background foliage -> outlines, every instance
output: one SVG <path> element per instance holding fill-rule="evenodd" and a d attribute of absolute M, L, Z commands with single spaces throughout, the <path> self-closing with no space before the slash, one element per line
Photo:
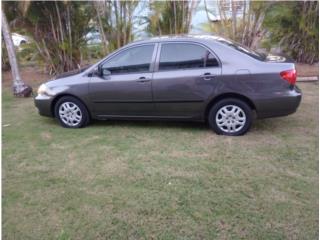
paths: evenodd
<path fill-rule="evenodd" d="M 39 52 L 48 65 L 49 71 L 54 73 L 72 70 L 81 65 L 83 60 L 83 54 L 85 54 L 86 43 L 83 37 L 88 30 L 89 32 L 89 22 L 92 17 L 91 4 L 84 2 L 71 1 L 63 2 L 59 1 L 51 2 L 31 2 L 29 8 L 24 17 L 24 22 L 34 39 Z"/>
<path fill-rule="evenodd" d="M 205 31 L 229 38 L 242 44 L 252 48 L 257 48 L 258 43 L 266 35 L 266 30 L 262 26 L 267 12 L 273 2 L 255 1 L 225 1 L 221 0 L 219 1 L 208 1 L 204 0 L 206 12 L 209 20 L 203 27 Z M 211 20 L 209 14 L 215 17 L 216 20 Z"/>
<path fill-rule="evenodd" d="M 150 36 L 190 33 L 192 19 L 200 9 L 201 2 L 208 17 L 208 22 L 202 25 L 202 30 L 210 34 L 216 34 L 232 39 L 252 48 L 258 48 L 265 47 L 267 52 L 272 48 L 277 47 L 297 61 L 311 64 L 318 61 L 318 47 L 319 37 L 318 15 L 319 1 L 280 2 L 274 1 L 229 1 L 225 0 L 211 1 L 202 0 L 182 1 L 151 1 L 149 2 L 105 0 L 101 1 L 40 1 L 4 2 L 3 7 L 13 32 L 18 32 L 34 39 L 33 43 L 25 47 L 18 54 L 20 61 L 42 61 L 50 75 L 79 68 L 81 66 L 100 58 L 137 38 L 135 28 L 143 26 L 143 31 Z M 102 43 L 89 47 L 84 36 L 91 31 L 100 31 Z M 6 54 L 3 54 L 2 61 L 3 68 L 7 68 Z M 214 15 L 218 20 L 213 21 L 208 15 Z"/>
<path fill-rule="evenodd" d="M 200 1 L 193 0 L 191 1 L 154 1 L 150 2 L 149 6 L 150 10 L 149 16 L 145 18 L 148 24 L 147 23 L 146 31 L 152 35 L 156 36 L 158 35 L 181 34 L 190 32 L 190 27 L 192 16 L 199 2 Z"/>
<path fill-rule="evenodd" d="M 319 43 L 319 28 L 318 15 L 319 1 L 291 1 L 289 2 L 282 2 L 273 4 L 268 12 L 264 25 L 270 33 L 270 39 L 272 43 L 276 44 L 278 43 L 284 50 L 287 53 L 298 62 L 313 63 L 318 61 Z"/>
<path fill-rule="evenodd" d="M 134 39 L 133 32 L 133 26 L 135 18 L 134 13 L 139 3 L 138 1 L 117 1 L 115 0 L 111 1 L 107 1 L 93 1 L 92 3 L 95 9 L 96 16 L 93 20 L 100 31 L 102 38 L 102 43 L 104 50 L 104 55 L 130 42 Z"/>

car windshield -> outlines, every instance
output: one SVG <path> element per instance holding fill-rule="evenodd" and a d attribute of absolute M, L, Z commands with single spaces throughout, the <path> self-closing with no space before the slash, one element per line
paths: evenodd
<path fill-rule="evenodd" d="M 218 41 L 221 43 L 231 47 L 238 51 L 239 51 L 250 56 L 254 58 L 262 61 L 265 60 L 266 56 L 263 54 L 253 50 L 245 46 L 238 43 L 234 42 L 233 41 L 222 38 L 217 38 L 217 42 Z"/>

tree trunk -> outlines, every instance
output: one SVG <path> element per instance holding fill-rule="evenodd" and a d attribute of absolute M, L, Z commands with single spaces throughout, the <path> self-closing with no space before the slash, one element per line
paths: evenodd
<path fill-rule="evenodd" d="M 3 11 L 4 10 L 1 10 L 2 20 L 2 32 L 5 43 L 7 50 L 9 61 L 10 63 L 13 80 L 13 93 L 15 96 L 24 97 L 28 97 L 30 96 L 32 92 L 32 88 L 24 83 L 21 78 L 20 75 L 18 67 L 17 60 L 14 47 L 6 17 Z"/>
<path fill-rule="evenodd" d="M 116 30 L 117 28 L 116 32 L 117 44 L 117 48 L 120 48 L 121 44 L 120 43 L 120 33 L 122 29 L 121 30 L 119 19 L 119 15 L 117 1 L 113 1 L 114 7 L 115 16 L 116 24 Z"/>
<path fill-rule="evenodd" d="M 124 2 L 123 7 L 123 15 L 122 19 L 123 23 L 122 26 L 123 24 L 123 32 L 122 30 L 123 36 L 123 45 L 127 44 L 128 43 L 127 40 L 128 42 L 127 35 L 127 27 L 128 23 L 127 16 L 127 8 L 129 4 L 132 4 L 129 2 Z"/>
<path fill-rule="evenodd" d="M 174 34 L 177 34 L 177 17 L 176 14 L 177 16 L 176 9 L 176 1 L 173 1 L 174 16 Z"/>
<path fill-rule="evenodd" d="M 204 1 L 205 10 L 207 18 L 211 31 L 214 32 L 213 25 L 211 22 L 209 15 L 209 11 L 207 5 L 207 1 L 205 0 Z"/>
<path fill-rule="evenodd" d="M 232 31 L 233 39 L 236 40 L 236 36 L 237 22 L 237 11 L 236 4 L 234 0 L 231 1 L 232 6 L 231 4 L 232 18 Z"/>
<path fill-rule="evenodd" d="M 104 31 L 102 22 L 99 9 L 99 6 L 97 4 L 100 2 L 93 2 L 94 7 L 96 11 L 99 25 L 100 33 L 102 37 L 104 52 L 104 54 L 108 54 L 109 53 L 108 44 L 108 40 L 107 42 L 106 36 Z M 103 9 L 105 9 L 104 7 Z"/>

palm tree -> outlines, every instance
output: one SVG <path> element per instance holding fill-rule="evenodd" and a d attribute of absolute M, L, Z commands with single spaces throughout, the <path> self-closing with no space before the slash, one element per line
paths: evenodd
<path fill-rule="evenodd" d="M 10 31 L 6 17 L 2 9 L 1 8 L 2 22 L 2 32 L 5 43 L 7 50 L 10 65 L 13 79 L 13 93 L 15 96 L 28 97 L 30 96 L 32 92 L 32 88 L 24 83 L 22 79 L 21 78 L 18 66 L 17 60 L 13 43 Z"/>

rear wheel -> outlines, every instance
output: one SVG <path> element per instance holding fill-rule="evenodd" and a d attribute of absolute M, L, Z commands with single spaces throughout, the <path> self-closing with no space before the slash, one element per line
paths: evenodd
<path fill-rule="evenodd" d="M 215 104 L 211 109 L 208 115 L 208 122 L 210 126 L 217 134 L 233 136 L 243 135 L 250 129 L 252 122 L 252 110 L 247 103 L 238 99 L 232 98 L 228 98 L 220 101 Z"/>
<path fill-rule="evenodd" d="M 65 96 L 67 97 L 63 97 L 58 100 L 55 106 L 55 116 L 63 127 L 70 128 L 79 128 L 84 127 L 89 124 L 90 117 L 88 112 L 84 104 L 79 100 L 75 98 L 70 96 Z"/>

